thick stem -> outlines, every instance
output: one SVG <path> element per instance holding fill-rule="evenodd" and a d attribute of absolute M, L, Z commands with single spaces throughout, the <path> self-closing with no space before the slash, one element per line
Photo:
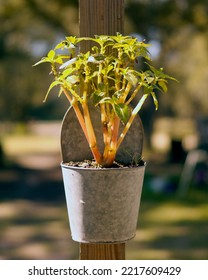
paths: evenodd
<path fill-rule="evenodd" d="M 113 164 L 115 160 L 116 152 L 116 150 L 114 150 L 110 149 L 109 151 L 108 149 L 108 153 L 106 158 L 102 160 L 101 165 L 105 167 L 111 167 Z"/>
<path fill-rule="evenodd" d="M 115 160 L 116 155 L 117 151 L 117 141 L 119 130 L 120 120 L 116 115 L 112 121 L 113 123 L 110 128 L 112 133 L 111 136 L 111 138 L 109 142 L 105 147 L 103 155 L 103 165 L 107 166 L 111 166 Z"/>
<path fill-rule="evenodd" d="M 113 131 L 112 136 L 111 142 L 111 146 L 116 147 L 117 143 L 116 145 L 117 142 L 119 130 L 120 122 L 120 120 L 118 116 L 115 116 L 114 119 L 112 130 Z"/>

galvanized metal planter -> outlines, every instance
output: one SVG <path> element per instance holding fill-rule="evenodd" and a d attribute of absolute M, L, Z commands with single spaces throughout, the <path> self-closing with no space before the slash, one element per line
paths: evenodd
<path fill-rule="evenodd" d="M 61 164 L 63 176 L 66 199 L 72 238 L 75 241 L 83 243 L 111 243 L 124 242 L 135 237 L 141 194 L 145 169 L 145 165 L 131 168 L 104 168 L 100 169 L 73 167 L 63 164 Z"/>

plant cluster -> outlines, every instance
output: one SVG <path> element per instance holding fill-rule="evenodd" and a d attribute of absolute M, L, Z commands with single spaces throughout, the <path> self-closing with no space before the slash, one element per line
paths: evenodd
<path fill-rule="evenodd" d="M 173 78 L 163 72 L 163 68 L 157 69 L 146 62 L 151 61 L 148 49 L 149 45 L 144 42 L 140 42 L 135 38 L 118 34 L 114 36 L 108 36 L 104 35 L 87 38 L 67 37 L 57 45 L 54 49 L 49 51 L 48 55 L 35 64 L 36 65 L 47 62 L 51 65 L 51 72 L 55 77 L 49 88 L 45 100 L 52 88 L 59 86 L 59 96 L 63 94 L 65 95 L 74 111 L 88 142 L 94 158 L 97 163 L 103 166 L 108 167 L 112 165 L 116 157 L 116 153 L 120 146 L 134 119 L 140 110 L 147 97 L 151 96 L 157 110 L 158 106 L 157 91 L 166 92 L 168 80 Z M 98 147 L 90 112 L 94 108 L 89 104 L 93 104 L 100 109 L 100 117 L 102 125 L 102 131 L 104 146 L 104 150 L 101 152 Z M 90 41 L 93 45 L 90 50 L 84 53 L 79 51 L 79 46 L 86 41 Z M 134 63 L 138 61 L 144 63 L 146 70 L 141 69 L 137 70 Z M 135 107 L 130 106 L 133 100 L 137 100 Z M 119 130 L 121 121 L 124 125 L 122 131 Z"/>

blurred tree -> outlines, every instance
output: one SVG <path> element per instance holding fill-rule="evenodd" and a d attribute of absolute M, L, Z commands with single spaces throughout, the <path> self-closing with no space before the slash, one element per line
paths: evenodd
<path fill-rule="evenodd" d="M 42 66 L 43 72 L 30 66 L 47 52 L 61 38 L 69 34 L 78 35 L 79 26 L 78 13 L 78 0 L 0 0 L 0 115 L 0 119 L 22 120 L 32 118 L 56 118 L 62 116 L 66 106 L 62 98 L 63 109 L 61 105 L 56 106 L 56 99 L 51 98 L 50 102 L 41 106 L 44 93 L 47 89 L 50 78 L 47 73 L 47 66 Z M 153 42 L 154 62 L 165 67 L 169 74 L 178 78 L 180 84 L 171 83 L 171 93 L 161 100 L 160 114 L 168 114 L 194 116 L 201 114 L 207 114 L 208 108 L 207 90 L 208 72 L 208 9 L 207 0 L 126 0 L 126 33 L 137 33 L 148 41 Z"/>
<path fill-rule="evenodd" d="M 62 116 L 65 108 L 56 107 L 56 103 L 53 99 L 45 106 L 43 111 L 41 103 L 44 97 L 44 88 L 46 92 L 49 83 L 48 68 L 43 66 L 42 74 L 31 66 L 41 56 L 46 54 L 51 45 L 55 45 L 57 38 L 61 37 L 64 38 L 65 34 L 76 34 L 78 30 L 78 20 L 77 9 L 78 1 L 74 0 L 51 0 L 50 3 L 45 0 L 0 0 L 0 93 L 0 120 L 25 120 L 33 118 L 54 118 Z"/>
<path fill-rule="evenodd" d="M 157 42 L 160 49 L 160 55 L 157 62 L 165 67 L 170 74 L 178 78 L 181 84 L 171 84 L 171 91 L 173 94 L 167 96 L 161 100 L 163 105 L 160 112 L 167 114 L 173 114 L 179 116 L 192 116 L 207 115 L 208 107 L 207 91 L 208 85 L 208 9 L 207 0 L 145 0 L 127 0 L 126 9 L 126 13 L 131 21 L 133 26 L 132 31 L 140 34 L 149 41 Z"/>

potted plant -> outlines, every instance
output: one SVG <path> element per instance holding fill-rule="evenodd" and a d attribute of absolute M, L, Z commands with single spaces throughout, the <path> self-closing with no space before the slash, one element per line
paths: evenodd
<path fill-rule="evenodd" d="M 93 159 L 87 158 L 85 164 L 69 163 L 65 162 L 61 164 L 64 177 L 65 190 L 72 234 L 73 239 L 80 242 L 123 242 L 131 238 L 135 235 L 139 205 L 143 181 L 145 166 L 141 156 L 132 164 L 116 163 L 116 157 L 120 147 L 146 99 L 151 96 L 157 110 L 158 107 L 157 91 L 166 92 L 168 80 L 175 80 L 165 73 L 162 68 L 156 69 L 147 62 L 151 61 L 147 43 L 139 41 L 135 38 L 118 34 L 114 36 L 103 35 L 87 38 L 67 37 L 62 41 L 35 65 L 47 62 L 51 64 L 51 72 L 54 78 L 46 95 L 45 101 L 53 88 L 59 86 L 58 96 L 64 95 L 73 109 L 91 151 Z M 93 112 L 99 110 L 100 129 L 98 134 L 102 135 L 103 147 L 101 152 L 97 139 L 97 128 L 95 129 L 92 118 Z M 79 45 L 86 41 L 90 42 L 92 46 L 90 50 L 84 53 L 79 51 Z M 136 100 L 135 106 L 130 105 Z"/>

